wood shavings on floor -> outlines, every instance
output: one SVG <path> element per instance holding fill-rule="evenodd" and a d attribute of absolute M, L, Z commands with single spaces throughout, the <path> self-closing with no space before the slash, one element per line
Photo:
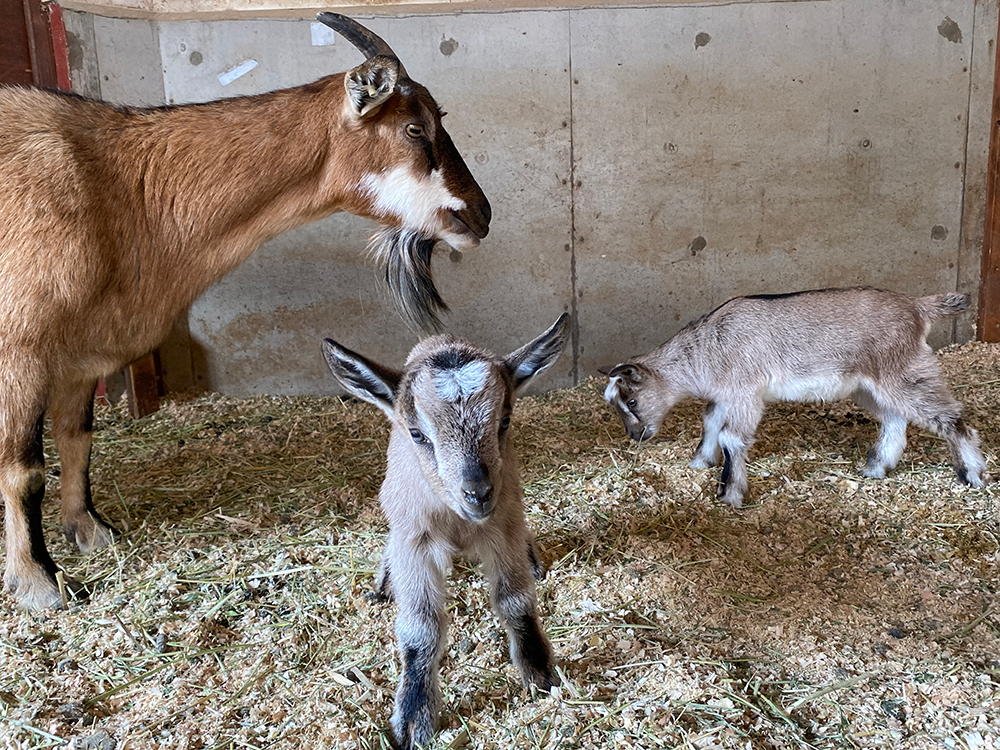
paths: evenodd
<path fill-rule="evenodd" d="M 595 379 L 571 390 L 521 400 L 513 415 L 526 489 L 526 507 L 550 571 L 538 592 L 565 684 L 548 697 L 522 691 L 477 566 L 460 562 L 451 576 L 451 623 L 442 671 L 444 710 L 437 748 L 959 748 L 966 750 L 1000 748 L 1000 492 L 995 482 L 977 491 L 957 484 L 943 442 L 912 428 L 901 466 L 885 480 L 866 480 L 855 470 L 875 436 L 876 426 L 853 404 L 772 406 L 766 414 L 752 452 L 750 496 L 740 511 L 716 501 L 717 471 L 687 468 L 700 436 L 700 404 L 687 403 L 670 414 L 659 438 L 637 450 L 601 397 L 603 382 Z M 9 595 L 0 601 L 0 745 L 11 748 L 390 748 L 386 727 L 398 674 L 392 635 L 394 607 L 366 601 L 385 531 L 377 501 L 389 428 L 376 408 L 335 398 L 228 398 L 209 396 L 169 402 L 160 413 L 132 423 L 120 407 L 98 409 L 93 478 L 97 507 L 126 534 L 116 546 L 83 558 L 60 537 L 57 464 L 50 455 L 46 534 L 53 556 L 93 592 L 89 601 L 62 612 L 33 615 L 16 610 Z M 996 477 L 1000 414 L 1000 347 L 973 343 L 939 355 L 971 426 L 979 429 L 990 472 Z"/>

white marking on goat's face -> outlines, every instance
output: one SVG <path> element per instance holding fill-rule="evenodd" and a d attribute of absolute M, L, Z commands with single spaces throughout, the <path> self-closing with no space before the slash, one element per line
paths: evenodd
<path fill-rule="evenodd" d="M 374 215 L 386 221 L 397 222 L 404 228 L 443 240 L 459 250 L 471 249 L 479 244 L 479 240 L 471 233 L 457 234 L 449 229 L 454 223 L 450 212 L 465 210 L 466 202 L 452 194 L 446 185 L 443 173 L 438 168 L 425 175 L 416 174 L 407 166 L 400 166 L 382 173 L 365 175 L 360 182 L 360 189 L 372 199 Z"/>
<path fill-rule="evenodd" d="M 480 361 L 474 361 L 456 369 L 441 370 L 434 373 L 434 382 L 439 396 L 446 402 L 455 402 L 472 397 L 486 386 L 490 372 L 488 364 Z"/>

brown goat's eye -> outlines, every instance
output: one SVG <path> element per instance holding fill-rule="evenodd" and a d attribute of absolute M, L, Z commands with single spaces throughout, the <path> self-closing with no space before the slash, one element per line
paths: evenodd
<path fill-rule="evenodd" d="M 409 430 L 412 440 L 417 444 L 423 444 L 427 442 L 427 440 L 423 433 L 419 430 L 414 428 Z"/>
<path fill-rule="evenodd" d="M 637 405 L 637 400 L 633 398 L 628 401 L 626 405 L 630 410 L 635 408 Z"/>
<path fill-rule="evenodd" d="M 500 426 L 500 430 L 499 430 L 501 434 L 505 432 L 509 427 L 510 425 L 510 417 L 506 415 L 501 421 Z"/>
<path fill-rule="evenodd" d="M 418 138 L 422 136 L 424 131 L 423 126 L 416 124 L 408 124 L 405 129 L 406 134 L 412 138 Z"/>

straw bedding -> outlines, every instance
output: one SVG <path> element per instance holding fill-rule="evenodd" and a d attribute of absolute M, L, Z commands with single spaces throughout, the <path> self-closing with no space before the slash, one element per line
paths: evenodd
<path fill-rule="evenodd" d="M 750 494 L 742 511 L 715 500 L 717 472 L 686 468 L 700 437 L 699 404 L 685 404 L 668 417 L 660 439 L 637 450 L 601 398 L 602 381 L 591 379 L 575 389 L 519 401 L 513 425 L 523 464 L 527 512 L 550 571 L 538 594 L 565 684 L 548 697 L 523 692 L 475 562 L 459 562 L 451 577 L 449 641 L 441 670 L 445 709 L 438 748 L 1000 748 L 1000 490 L 972 490 L 956 483 L 944 442 L 911 428 L 902 464 L 887 480 L 864 480 L 855 468 L 874 438 L 876 426 L 852 404 L 774 406 L 767 412 L 752 453 Z M 386 726 L 398 673 L 392 638 L 393 607 L 366 601 L 386 528 L 376 503 L 389 428 L 375 407 L 333 398 L 227 398 L 211 395 L 171 401 L 157 414 L 133 423 L 119 406 L 98 409 L 93 478 L 98 507 L 125 534 L 120 544 L 84 558 L 61 539 L 57 512 L 58 464 L 50 459 L 46 533 L 53 556 L 92 591 L 89 601 L 62 612 L 32 615 L 16 610 L 9 595 L 0 599 L 0 746 L 16 748 L 389 748 Z M 1000 423 L 1000 346 L 973 344 L 940 353 L 970 425 L 979 428 L 990 471 L 995 472 Z"/>

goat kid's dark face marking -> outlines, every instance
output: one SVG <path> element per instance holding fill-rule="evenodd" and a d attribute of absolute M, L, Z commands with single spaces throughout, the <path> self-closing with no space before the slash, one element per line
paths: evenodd
<path fill-rule="evenodd" d="M 395 417 L 396 425 L 407 430 L 424 474 L 438 495 L 460 517 L 473 522 L 484 522 L 494 513 L 502 488 L 503 451 L 512 409 L 512 392 L 506 375 L 498 363 L 478 356 L 469 350 L 455 348 L 438 351 L 409 373 L 402 384 Z"/>

